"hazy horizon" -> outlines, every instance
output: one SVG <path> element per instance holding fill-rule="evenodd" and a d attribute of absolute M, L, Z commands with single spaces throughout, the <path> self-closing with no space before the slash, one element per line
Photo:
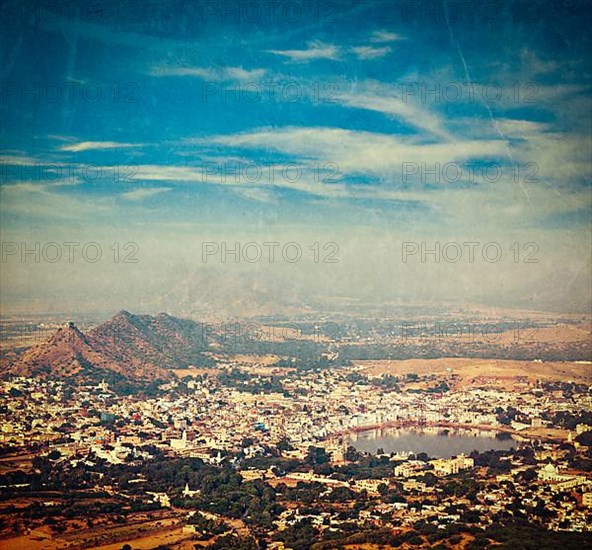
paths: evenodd
<path fill-rule="evenodd" d="M 104 2 L 100 13 L 66 13 L 45 2 L 33 2 L 35 25 L 5 25 L 1 48 L 3 62 L 0 201 L 2 310 L 91 312 L 111 310 L 189 312 L 213 308 L 239 317 L 278 306 L 278 314 L 295 304 L 311 307 L 344 295 L 365 304 L 418 302 L 587 313 L 591 306 L 591 61 L 584 17 L 577 6 L 540 10 L 518 16 L 503 2 L 493 16 L 482 13 L 436 16 L 412 2 L 348 2 L 302 5 L 300 11 L 267 15 L 211 13 L 200 2 L 177 13 L 167 1 L 139 11 L 126 3 Z M 265 243 L 276 243 L 274 262 Z M 4 12 L 5 19 L 28 14 Z M 239 262 L 231 252 L 239 243 Z"/>

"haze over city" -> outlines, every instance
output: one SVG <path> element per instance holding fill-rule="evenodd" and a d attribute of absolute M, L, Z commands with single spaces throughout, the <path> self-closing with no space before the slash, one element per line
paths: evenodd
<path fill-rule="evenodd" d="M 4 9 L 2 109 L 2 305 L 5 310 L 86 311 L 99 303 L 106 309 L 159 310 L 159 296 L 223 273 L 241 294 L 251 294 L 254 279 L 273 301 L 290 292 L 299 298 L 345 296 L 368 302 L 440 301 L 545 310 L 586 311 L 590 305 L 590 74 L 589 38 L 578 2 L 549 8 L 503 2 L 490 12 L 463 4 L 435 3 L 433 11 L 418 3 L 369 2 L 297 3 L 271 7 L 264 2 L 247 3 L 236 12 L 229 3 L 202 2 L 178 11 L 153 2 L 145 11 L 134 2 L 101 2 L 101 11 L 33 2 Z M 250 243 L 279 242 L 275 264 L 265 255 L 254 263 L 221 253 L 222 242 L 230 249 Z M 427 252 L 451 243 L 446 256 L 416 253 L 402 262 L 404 243 L 424 243 Z M 290 241 L 299 244 L 303 258 L 287 262 L 279 252 Z M 203 258 L 203 245 L 216 242 L 221 252 Z M 474 262 L 463 243 L 478 243 Z M 487 242 L 498 246 L 488 251 L 491 262 L 481 254 Z M 87 243 L 98 243 L 99 248 L 83 250 Z M 43 249 L 54 241 L 61 248 Z M 334 263 L 323 262 L 332 251 Z M 70 250 L 63 243 L 81 243 Z"/>

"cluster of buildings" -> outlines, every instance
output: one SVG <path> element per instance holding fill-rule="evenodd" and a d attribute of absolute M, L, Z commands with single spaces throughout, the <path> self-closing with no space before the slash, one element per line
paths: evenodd
<path fill-rule="evenodd" d="M 589 474 L 571 471 L 560 441 L 546 441 L 536 434 L 548 429 L 580 451 L 576 436 L 592 428 L 581 423 L 573 431 L 557 430 L 550 419 L 555 413 L 588 410 L 588 394 L 575 392 L 569 399 L 557 392 L 541 392 L 540 387 L 525 386 L 520 392 L 488 387 L 474 387 L 431 393 L 428 400 L 423 392 L 393 389 L 365 377 L 351 378 L 357 369 L 346 367 L 325 371 L 286 373 L 281 380 L 283 393 L 258 393 L 222 383 L 214 375 L 167 383 L 158 397 L 114 396 L 106 383 L 71 390 L 60 381 L 20 378 L 1 381 L 0 442 L 3 447 L 30 448 L 37 443 L 42 453 L 58 449 L 63 460 L 74 460 L 90 451 L 114 465 L 134 458 L 151 459 L 147 446 L 154 446 L 172 456 L 195 457 L 217 464 L 230 452 L 246 457 L 263 456 L 283 442 L 282 457 L 304 460 L 310 446 L 323 447 L 330 454 L 332 464 L 344 464 L 351 433 L 387 425 L 408 426 L 473 426 L 475 430 L 511 430 L 525 434 L 525 441 L 539 438 L 537 462 L 528 466 L 510 456 L 508 472 L 492 480 L 491 486 L 471 506 L 486 517 L 515 504 L 518 497 L 525 511 L 539 509 L 541 504 L 553 513 L 547 524 L 554 529 L 587 530 L 592 488 Z M 404 526 L 440 514 L 439 526 L 454 521 L 454 515 L 446 512 L 452 502 L 456 505 L 464 499 L 444 494 L 439 487 L 426 484 L 423 478 L 428 471 L 441 480 L 470 470 L 477 478 L 485 476 L 485 469 L 476 467 L 473 458 L 464 455 L 421 460 L 402 449 L 389 457 L 394 466 L 390 478 L 343 481 L 304 470 L 286 475 L 286 482 L 324 483 L 330 491 L 340 486 L 378 496 L 380 485 L 400 484 L 407 495 L 406 502 L 382 503 L 373 511 L 364 510 L 364 521 L 376 521 L 391 513 L 394 525 Z M 241 470 L 244 480 L 260 478 L 268 481 L 278 477 L 270 470 Z M 535 483 L 521 483 L 520 474 L 528 469 L 536 469 Z M 518 411 L 509 422 L 500 423 L 499 411 Z M 165 507 L 170 504 L 169 496 L 155 493 L 154 498 Z M 564 498 L 569 493 L 577 503 Z M 420 499 L 425 505 L 413 506 Z"/>
<path fill-rule="evenodd" d="M 426 471 L 431 471 L 434 475 L 445 476 L 459 473 L 460 471 L 469 469 L 474 467 L 474 459 L 461 454 L 461 455 L 449 458 L 441 458 L 428 461 L 414 460 L 405 461 L 394 468 L 394 476 L 399 477 L 408 478 Z"/>
<path fill-rule="evenodd" d="M 526 388 L 522 392 L 470 387 L 427 395 L 416 391 L 393 391 L 364 378 L 352 383 L 346 368 L 318 372 L 286 374 L 282 381 L 283 393 L 253 393 L 220 384 L 215 377 L 169 383 L 161 396 L 141 399 L 134 396 L 114 396 L 106 384 L 77 388 L 76 392 L 66 392 L 59 381 L 19 378 L 0 381 L 0 391 L 7 397 L 1 410 L 0 442 L 11 447 L 66 439 L 71 443 L 93 447 L 154 444 L 181 455 L 199 454 L 213 450 L 232 451 L 245 447 L 244 440 L 253 438 L 260 446 L 272 446 L 285 439 L 295 448 L 303 450 L 322 441 L 336 454 L 342 453 L 343 447 L 330 443 L 345 434 L 388 425 L 461 426 L 492 430 L 505 430 L 531 438 L 543 437 L 545 428 L 556 437 L 564 438 L 577 447 L 576 436 L 588 428 L 584 425 L 577 426 L 571 432 L 554 430 L 550 419 L 555 413 L 588 410 L 590 397 L 584 393 L 574 393 L 570 399 L 550 393 L 541 394 L 538 388 Z M 512 420 L 502 425 L 499 419 L 499 410 L 519 411 Z M 436 463 L 435 467 L 446 471 L 454 466 Z M 184 391 L 176 391 L 179 385 L 184 385 Z"/>

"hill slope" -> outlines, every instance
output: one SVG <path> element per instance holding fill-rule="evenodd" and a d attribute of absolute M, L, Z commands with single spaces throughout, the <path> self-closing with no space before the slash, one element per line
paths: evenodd
<path fill-rule="evenodd" d="M 169 379 L 173 376 L 169 369 L 177 367 L 183 367 L 200 360 L 201 354 L 207 348 L 200 325 L 193 321 L 176 318 L 163 313 L 156 316 L 134 315 L 126 311 L 122 311 L 113 317 L 84 334 L 72 322 L 60 328 L 47 340 L 27 350 L 9 368 L 9 374 L 26 376 L 45 375 L 52 378 L 64 378 L 80 380 L 94 380 L 105 377 L 144 383 Z"/>

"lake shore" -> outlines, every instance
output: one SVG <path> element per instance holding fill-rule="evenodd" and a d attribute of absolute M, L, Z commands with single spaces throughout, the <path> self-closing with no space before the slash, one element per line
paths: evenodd
<path fill-rule="evenodd" d="M 444 428 L 462 430 L 476 430 L 493 433 L 506 433 L 518 439 L 522 439 L 526 441 L 533 441 L 538 440 L 548 442 L 560 442 L 567 441 L 569 431 L 549 428 L 529 428 L 519 431 L 507 426 L 487 424 L 476 424 L 458 423 L 442 421 L 434 422 L 420 422 L 412 420 L 399 420 L 369 425 L 352 427 L 342 431 L 333 433 L 325 438 L 326 441 L 332 441 L 354 433 L 361 433 L 376 430 L 382 430 L 392 428 Z"/>

